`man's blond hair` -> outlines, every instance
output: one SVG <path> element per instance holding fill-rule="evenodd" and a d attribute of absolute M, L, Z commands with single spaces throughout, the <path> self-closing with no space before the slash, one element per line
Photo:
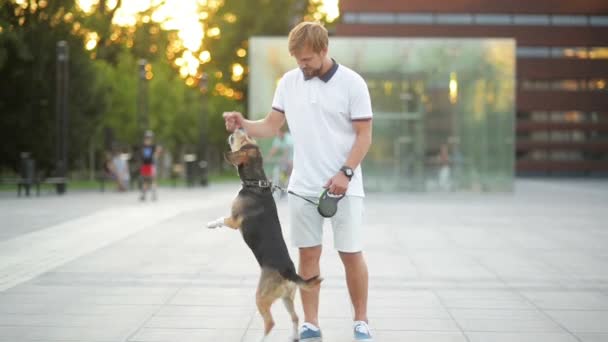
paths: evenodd
<path fill-rule="evenodd" d="M 292 29 L 288 37 L 289 47 L 289 52 L 293 55 L 298 52 L 303 48 L 310 47 L 315 53 L 319 53 L 328 47 L 328 32 L 319 22 L 302 22 Z"/>

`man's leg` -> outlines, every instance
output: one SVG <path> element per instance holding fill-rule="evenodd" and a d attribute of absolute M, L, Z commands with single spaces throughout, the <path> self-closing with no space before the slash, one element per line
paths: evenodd
<path fill-rule="evenodd" d="M 140 199 L 142 201 L 146 199 L 146 195 L 148 188 L 148 186 L 149 182 L 148 177 L 144 176 L 142 176 L 142 183 Z"/>
<path fill-rule="evenodd" d="M 152 200 L 156 201 L 157 199 L 157 183 L 156 176 L 153 176 L 152 180 L 151 178 L 151 184 Z"/>
<path fill-rule="evenodd" d="M 304 200 L 300 198 L 290 194 L 288 199 L 290 222 L 292 244 L 299 249 L 299 264 L 298 268 L 300 276 L 304 278 L 308 278 L 320 275 L 320 268 L 319 263 L 322 250 L 323 222 L 323 218 L 317 213 L 317 208 Z M 301 327 L 299 334 L 300 341 L 321 341 L 322 336 L 319 325 L 318 314 L 320 285 L 308 291 L 300 291 L 304 314 L 304 322 Z"/>
<path fill-rule="evenodd" d="M 364 205 L 362 197 L 348 196 L 338 203 L 338 210 L 336 214 L 332 219 L 332 224 L 334 232 L 334 243 L 335 247 L 339 252 L 340 257 L 344 266 L 348 290 L 355 313 L 354 321 L 363 321 L 367 322 L 368 276 L 368 269 L 362 252 L 364 239 L 363 220 Z"/>
<path fill-rule="evenodd" d="M 299 273 L 302 278 L 307 279 L 320 274 L 320 268 L 319 263 L 322 250 L 322 246 L 319 246 L 303 248 L 299 248 Z M 300 289 L 300 293 L 304 312 L 304 322 L 307 322 L 319 327 L 318 317 L 319 299 L 320 286 L 318 286 L 308 291 Z"/>
<path fill-rule="evenodd" d="M 345 269 L 347 286 L 355 314 L 354 321 L 368 321 L 367 312 L 368 286 L 368 269 L 362 252 L 351 253 L 339 252 L 342 261 Z"/>

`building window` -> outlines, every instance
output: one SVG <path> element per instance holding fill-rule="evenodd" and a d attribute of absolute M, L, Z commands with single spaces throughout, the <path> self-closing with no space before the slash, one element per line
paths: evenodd
<path fill-rule="evenodd" d="M 351 13 L 347 12 L 342 15 L 344 23 L 355 24 L 391 24 L 395 23 L 404 24 L 417 24 L 462 25 L 490 25 L 509 26 L 513 25 L 528 26 L 608 26 L 608 16 L 566 15 L 532 14 L 514 14 L 516 15 L 485 13 L 478 14 L 446 13 L 391 13 L 385 12 Z"/>
<path fill-rule="evenodd" d="M 431 14 L 413 14 L 401 13 L 397 15 L 397 22 L 400 24 L 433 24 L 433 15 Z"/>
<path fill-rule="evenodd" d="M 342 19 L 343 23 L 350 24 L 355 24 L 359 22 L 358 15 L 357 13 L 352 13 L 348 12 L 343 14 Z"/>
<path fill-rule="evenodd" d="M 513 18 L 513 23 L 516 25 L 535 25 L 546 26 L 550 25 L 550 22 L 549 15 L 514 15 Z"/>
<path fill-rule="evenodd" d="M 551 89 L 551 85 L 548 81 L 528 80 L 523 80 L 520 84 L 522 90 L 549 90 Z"/>
<path fill-rule="evenodd" d="M 538 122 L 544 122 L 548 121 L 549 115 L 549 113 L 545 111 L 533 111 L 532 113 L 531 111 L 530 117 L 531 121 Z"/>
<path fill-rule="evenodd" d="M 582 91 L 586 90 L 586 85 L 587 85 L 585 80 L 559 80 L 555 81 L 551 81 L 551 89 L 555 90 L 570 91 Z"/>
<path fill-rule="evenodd" d="M 580 111 L 554 111 L 556 112 L 551 112 L 551 117 L 550 121 L 553 122 L 569 122 L 573 123 L 586 121 L 585 120 L 585 113 L 584 113 Z"/>
<path fill-rule="evenodd" d="M 557 47 L 527 46 L 518 46 L 516 53 L 518 58 L 564 58 L 587 59 L 608 59 L 608 47 Z"/>
<path fill-rule="evenodd" d="M 519 47 L 518 45 L 516 52 L 517 57 L 530 58 L 548 58 L 551 56 L 551 52 L 550 48 L 546 47 L 533 47 L 523 46 Z"/>
<path fill-rule="evenodd" d="M 590 18 L 590 22 L 591 26 L 608 26 L 608 16 L 591 16 Z"/>
<path fill-rule="evenodd" d="M 551 56 L 555 58 L 576 58 L 585 59 L 589 57 L 589 50 L 585 47 L 552 47 L 551 50 Z"/>
<path fill-rule="evenodd" d="M 479 25 L 510 25 L 512 21 L 512 17 L 510 15 L 494 14 L 475 14 L 474 17 L 474 22 Z"/>
<path fill-rule="evenodd" d="M 547 131 L 534 131 L 529 135 L 529 139 L 533 141 L 547 141 L 549 138 L 549 132 Z"/>
<path fill-rule="evenodd" d="M 392 13 L 359 13 L 359 22 L 369 24 L 392 24 L 396 23 L 396 15 Z"/>
<path fill-rule="evenodd" d="M 588 81 L 588 85 L 587 86 L 589 90 L 598 91 L 608 91 L 608 80 L 606 79 L 592 79 Z"/>
<path fill-rule="evenodd" d="M 588 26 L 589 21 L 587 16 L 575 15 L 551 15 L 551 24 L 557 26 Z"/>
<path fill-rule="evenodd" d="M 533 160 L 546 160 L 547 158 L 547 152 L 543 150 L 533 150 L 530 154 L 530 159 Z"/>
<path fill-rule="evenodd" d="M 550 160 L 561 161 L 568 161 L 583 160 L 582 153 L 578 151 L 552 151 L 550 155 Z"/>
<path fill-rule="evenodd" d="M 589 58 L 594 59 L 608 59 L 608 47 L 593 47 L 589 48 Z"/>
<path fill-rule="evenodd" d="M 473 24 L 473 16 L 469 14 L 439 14 L 435 16 L 436 24 L 457 25 L 469 25 Z"/>

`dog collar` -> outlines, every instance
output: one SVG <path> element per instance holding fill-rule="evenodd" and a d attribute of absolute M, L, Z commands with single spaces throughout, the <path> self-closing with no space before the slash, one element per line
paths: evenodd
<path fill-rule="evenodd" d="M 272 187 L 272 182 L 267 180 L 244 180 L 241 182 L 243 186 L 251 187 L 268 188 Z"/>

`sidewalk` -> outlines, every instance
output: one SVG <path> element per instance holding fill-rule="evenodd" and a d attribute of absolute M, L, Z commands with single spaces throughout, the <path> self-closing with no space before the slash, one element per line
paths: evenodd
<path fill-rule="evenodd" d="M 366 256 L 370 272 L 369 318 L 377 341 L 456 342 L 591 342 L 608 341 L 608 182 L 518 181 L 515 194 L 368 194 L 366 209 L 368 236 Z M 256 312 L 254 296 L 260 269 L 238 232 L 227 229 L 207 230 L 204 223 L 228 213 L 230 203 L 238 188 L 235 184 L 192 190 L 162 189 L 159 202 L 137 203 L 136 194 L 70 194 L 62 198 L 0 199 L 0 342 L 41 341 L 120 342 L 260 341 L 263 323 Z M 325 248 L 322 260 L 321 324 L 326 342 L 351 342 L 351 312 L 342 269 L 329 234 L 325 234 Z M 287 341 L 291 324 L 280 300 L 272 309 L 277 324 L 269 341 Z M 280 216 L 289 242 L 286 202 L 279 202 Z M 290 248 L 294 262 L 298 252 Z"/>

